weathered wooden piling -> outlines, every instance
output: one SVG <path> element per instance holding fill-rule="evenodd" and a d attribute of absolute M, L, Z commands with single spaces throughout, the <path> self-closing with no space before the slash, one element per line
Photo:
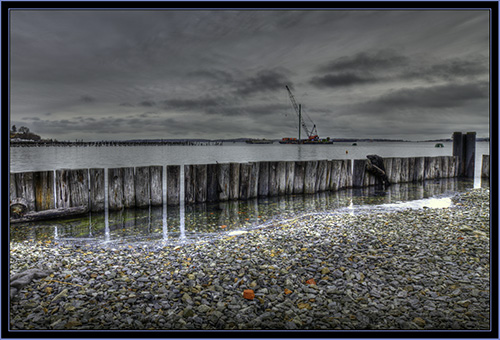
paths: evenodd
<path fill-rule="evenodd" d="M 71 207 L 71 197 L 69 171 L 71 171 L 66 169 L 56 170 L 56 208 L 67 208 Z"/>
<path fill-rule="evenodd" d="M 166 167 L 167 185 L 167 190 L 166 195 L 167 201 L 167 205 L 178 205 L 180 202 L 180 165 L 169 165 Z"/>
<path fill-rule="evenodd" d="M 150 166 L 151 186 L 151 205 L 155 206 L 159 206 L 163 204 L 163 166 Z"/>
<path fill-rule="evenodd" d="M 139 208 L 144 208 L 150 206 L 151 196 L 151 186 L 150 167 L 137 167 L 135 170 L 135 192 L 136 206 Z"/>
<path fill-rule="evenodd" d="M 278 195 L 285 195 L 286 193 L 287 175 L 286 170 L 287 170 L 286 166 L 286 162 L 282 161 L 281 161 L 277 163 L 277 167 L 276 171 L 277 177 L 278 191 Z"/>
<path fill-rule="evenodd" d="M 230 178 L 229 193 L 229 197 L 232 201 L 233 200 L 239 199 L 240 193 L 239 195 L 240 170 L 240 163 L 230 163 Z"/>
<path fill-rule="evenodd" d="M 453 156 L 459 157 L 458 158 L 458 176 L 463 176 L 464 172 L 464 164 L 463 160 L 464 148 L 464 139 L 462 133 L 463 132 L 454 132 L 453 135 Z"/>
<path fill-rule="evenodd" d="M 475 164 L 476 135 L 476 132 L 468 132 L 464 135 L 460 132 L 453 132 L 453 156 L 458 157 L 458 176 L 464 176 L 470 178 L 474 178 Z"/>
<path fill-rule="evenodd" d="M 35 210 L 38 211 L 53 209 L 55 208 L 54 193 L 54 175 L 53 171 L 42 171 L 38 172 L 34 172 L 33 175 L 34 190 L 35 196 Z"/>
<path fill-rule="evenodd" d="M 104 211 L 105 205 L 105 176 L 104 169 L 89 169 L 89 186 L 90 190 L 89 194 L 90 208 L 91 211 L 96 212 Z"/>
<path fill-rule="evenodd" d="M 269 194 L 269 171 L 270 163 L 268 162 L 259 162 L 259 170 L 258 191 L 258 196 L 261 197 L 267 197 Z"/>
<path fill-rule="evenodd" d="M 419 182 L 424 180 L 425 160 L 425 158 L 423 157 L 415 157 L 414 168 L 414 172 L 413 181 L 415 182 Z"/>
<path fill-rule="evenodd" d="M 482 156 L 482 160 L 481 177 L 484 178 L 489 178 L 490 176 L 490 156 L 488 155 L 484 155 Z"/>
<path fill-rule="evenodd" d="M 401 158 L 392 158 L 392 164 L 391 173 L 390 171 L 391 176 L 389 179 L 390 183 L 400 183 L 401 181 Z"/>
<path fill-rule="evenodd" d="M 464 163 L 464 176 L 470 178 L 474 178 L 475 166 L 475 161 L 476 139 L 476 132 L 468 132 L 465 136 Z"/>
<path fill-rule="evenodd" d="M 248 198 L 254 198 L 258 197 L 259 181 L 260 170 L 260 166 L 259 162 L 251 162 L 250 164 L 251 166 L 249 176 Z"/>
<path fill-rule="evenodd" d="M 435 158 L 433 157 L 424 157 L 425 167 L 424 177 L 427 181 L 429 179 L 433 179 L 437 178 L 437 176 L 435 166 Z"/>
<path fill-rule="evenodd" d="M 342 160 L 342 171 L 343 175 L 342 180 L 342 184 L 341 188 L 351 188 L 352 186 L 352 162 L 349 158 L 348 160 Z"/>
<path fill-rule="evenodd" d="M 184 165 L 184 197 L 185 203 L 190 204 L 195 203 L 196 201 L 196 172 L 194 168 L 194 165 Z"/>
<path fill-rule="evenodd" d="M 315 192 L 322 192 L 326 190 L 327 182 L 327 161 L 325 160 L 320 160 L 319 162 L 318 160 L 317 172 L 315 186 Z"/>
<path fill-rule="evenodd" d="M 229 191 L 230 183 L 230 164 L 226 163 L 222 164 L 217 164 L 217 178 L 219 197 L 219 201 L 225 201 L 229 200 L 230 195 Z"/>
<path fill-rule="evenodd" d="M 365 179 L 364 179 L 367 174 L 366 169 L 366 159 L 354 159 L 353 178 L 352 186 L 355 188 L 363 187 Z M 335 181 L 338 177 L 340 172 L 340 168 L 341 164 L 333 160 L 332 176 L 332 180 Z M 333 183 L 332 190 L 338 190 L 338 183 Z"/>
<path fill-rule="evenodd" d="M 198 164 L 189 166 L 192 168 L 191 173 L 191 187 L 193 191 L 191 200 L 193 200 L 188 203 L 202 203 L 206 202 L 207 196 L 207 164 Z"/>
<path fill-rule="evenodd" d="M 287 161 L 286 163 L 285 161 L 286 173 L 286 187 L 285 191 L 286 195 L 290 195 L 293 194 L 294 188 L 295 167 L 295 162 L 293 161 Z"/>
<path fill-rule="evenodd" d="M 306 164 L 305 168 L 304 187 L 304 193 L 307 194 L 315 193 L 316 180 L 317 176 L 318 161 L 307 161 Z"/>
<path fill-rule="evenodd" d="M 241 163 L 240 166 L 240 173 L 239 194 L 239 199 L 243 200 L 247 200 L 249 197 L 249 182 L 250 174 L 252 166 L 250 163 Z"/>
<path fill-rule="evenodd" d="M 450 177 L 449 170 L 450 166 L 449 165 L 449 158 L 445 156 L 441 157 L 440 156 L 441 165 L 440 163 L 441 171 L 440 169 L 441 174 L 440 178 L 448 178 Z"/>
<path fill-rule="evenodd" d="M 410 181 L 409 178 L 409 158 L 401 158 L 401 169 L 400 182 L 405 183 Z"/>
<path fill-rule="evenodd" d="M 124 208 L 131 208 L 136 206 L 135 183 L 135 172 L 133 167 L 129 167 L 127 168 L 123 168 L 123 204 Z"/>
<path fill-rule="evenodd" d="M 123 168 L 108 168 L 108 208 L 111 210 L 119 210 L 123 209 L 124 205 L 123 188 Z"/>
<path fill-rule="evenodd" d="M 207 192 L 206 201 L 209 202 L 214 202 L 218 200 L 218 192 L 217 171 L 217 164 L 207 164 Z"/>
<path fill-rule="evenodd" d="M 269 162 L 269 196 L 278 196 L 278 177 L 277 170 L 278 162 Z"/>
<path fill-rule="evenodd" d="M 17 190 L 16 185 L 16 177 L 14 173 L 10 173 L 10 184 L 9 182 L 10 190 L 10 200 L 11 202 L 18 198 Z"/>
<path fill-rule="evenodd" d="M 304 179 L 306 166 L 306 162 L 302 161 L 297 161 L 299 162 L 295 162 L 294 174 L 293 193 L 296 194 L 300 194 L 304 193 Z"/>

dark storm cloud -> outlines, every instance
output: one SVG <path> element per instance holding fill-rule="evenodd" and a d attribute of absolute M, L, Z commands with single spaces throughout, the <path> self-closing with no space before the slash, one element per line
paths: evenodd
<path fill-rule="evenodd" d="M 204 111 L 209 108 L 220 106 L 224 99 L 219 97 L 220 98 L 210 98 L 205 98 L 183 99 L 172 99 L 164 100 L 162 103 L 165 109 L 178 110 L 182 111 L 191 110 L 200 111 Z"/>
<path fill-rule="evenodd" d="M 267 70 L 259 72 L 256 76 L 241 81 L 236 84 L 237 88 L 236 93 L 239 95 L 250 95 L 258 93 L 265 93 L 271 91 L 283 91 L 284 85 L 292 83 L 288 76 L 286 75 L 284 70 Z"/>
<path fill-rule="evenodd" d="M 457 108 L 462 106 L 467 103 L 474 101 L 482 101 L 486 104 L 489 96 L 489 84 L 485 82 L 462 84 L 448 84 L 425 87 L 409 88 L 405 88 L 391 91 L 383 95 L 376 99 L 359 104 L 358 107 L 373 112 L 391 112 L 399 110 L 416 110 L 417 113 L 419 109 L 436 109 Z"/>
<path fill-rule="evenodd" d="M 346 87 L 407 80 L 419 80 L 427 82 L 446 81 L 452 81 L 466 77 L 475 78 L 487 75 L 489 70 L 487 57 L 479 55 L 469 55 L 465 58 L 456 58 L 433 61 L 420 57 L 411 57 L 403 55 L 391 50 L 383 50 L 369 54 L 364 52 L 353 56 L 344 56 L 318 68 L 318 72 L 330 72 L 325 75 L 314 76 L 309 83 L 318 88 L 327 88 Z"/>
<path fill-rule="evenodd" d="M 319 88 L 327 88 L 344 87 L 348 86 L 370 84 L 375 83 L 380 81 L 380 79 L 371 75 L 367 73 L 363 74 L 350 73 L 344 72 L 336 74 L 330 74 L 323 76 L 315 77 L 311 79 L 310 83 L 315 86 Z"/>
<path fill-rule="evenodd" d="M 218 70 L 212 69 L 214 70 L 199 70 L 190 72 L 186 75 L 196 78 L 204 78 L 212 80 L 218 82 L 232 83 L 234 82 L 234 78 L 232 74 L 231 73 L 226 71 Z"/>
<path fill-rule="evenodd" d="M 319 67 L 319 72 L 372 72 L 376 71 L 380 72 L 397 67 L 405 66 L 409 64 L 409 58 L 393 50 L 385 49 L 373 52 L 361 52 L 351 56 L 342 56 L 323 66 Z"/>
<path fill-rule="evenodd" d="M 152 107 L 156 105 L 157 104 L 153 101 L 143 101 L 139 103 L 140 106 L 147 107 Z"/>
<path fill-rule="evenodd" d="M 96 101 L 97 100 L 93 97 L 88 95 L 83 95 L 85 96 L 82 96 L 80 100 L 85 103 L 92 103 Z"/>

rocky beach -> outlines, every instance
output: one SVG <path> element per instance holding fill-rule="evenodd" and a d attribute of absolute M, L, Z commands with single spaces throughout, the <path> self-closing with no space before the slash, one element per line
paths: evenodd
<path fill-rule="evenodd" d="M 477 189 L 454 196 L 452 207 L 413 209 L 380 213 L 347 214 L 317 213 L 303 215 L 262 228 L 223 237 L 212 241 L 152 248 L 127 245 L 116 248 L 60 244 L 49 241 L 10 243 L 10 270 L 11 280 L 10 329 L 15 330 L 124 330 L 367 330 L 490 330 L 490 221 L 489 190 Z M 21 280 L 23 273 L 32 273 L 28 280 Z"/>

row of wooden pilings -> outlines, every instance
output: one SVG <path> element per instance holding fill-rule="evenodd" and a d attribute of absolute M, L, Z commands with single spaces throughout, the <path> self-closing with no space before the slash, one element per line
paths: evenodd
<path fill-rule="evenodd" d="M 103 211 L 106 203 L 105 196 L 107 192 L 107 202 L 109 210 L 119 210 L 125 208 L 156 206 L 165 203 L 169 205 L 179 205 L 181 201 L 181 184 L 184 180 L 184 200 L 185 204 L 234 200 L 244 200 L 259 197 L 304 194 L 311 194 L 324 191 L 333 191 L 353 187 L 365 187 L 377 184 L 377 178 L 365 170 L 368 159 L 350 160 L 287 161 L 183 165 L 183 175 L 180 165 L 154 166 L 118 168 L 101 169 L 83 169 L 14 173 L 10 173 L 10 201 L 20 198 L 27 202 L 29 211 L 39 211 L 54 209 L 86 206 L 91 212 Z M 454 156 L 389 158 L 383 160 L 387 175 L 391 183 L 415 182 L 438 178 L 450 178 L 459 176 L 458 157 Z M 107 179 L 107 191 L 105 186 L 105 175 Z"/>

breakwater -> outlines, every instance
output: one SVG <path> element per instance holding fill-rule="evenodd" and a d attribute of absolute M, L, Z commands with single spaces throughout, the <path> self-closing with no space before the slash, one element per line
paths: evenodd
<path fill-rule="evenodd" d="M 187 146 L 207 146 L 222 145 L 222 141 L 206 141 L 184 140 L 152 140 L 130 141 L 77 141 L 73 142 L 69 141 L 54 141 L 50 140 L 28 141 L 17 141 L 13 140 L 9 142 L 11 147 L 43 147 L 47 146 L 52 147 L 105 147 L 128 146 L 156 146 L 161 145 L 180 146 L 178 145 Z"/>
<path fill-rule="evenodd" d="M 27 206 L 27 211 L 42 211 L 50 209 L 63 209 L 75 207 L 83 207 L 92 212 L 104 211 L 106 204 L 109 210 L 120 210 L 124 208 L 145 207 L 151 206 L 188 204 L 234 200 L 244 200 L 259 197 L 306 194 L 372 186 L 378 184 L 376 176 L 365 170 L 368 160 L 320 160 L 316 161 L 296 161 L 229 163 L 210 164 L 153 166 L 99 169 L 65 169 L 50 171 L 10 173 L 10 202 L 22 200 Z M 459 177 L 458 156 L 439 156 L 432 157 L 384 158 L 384 164 L 390 183 L 416 182 L 434 179 Z"/>

